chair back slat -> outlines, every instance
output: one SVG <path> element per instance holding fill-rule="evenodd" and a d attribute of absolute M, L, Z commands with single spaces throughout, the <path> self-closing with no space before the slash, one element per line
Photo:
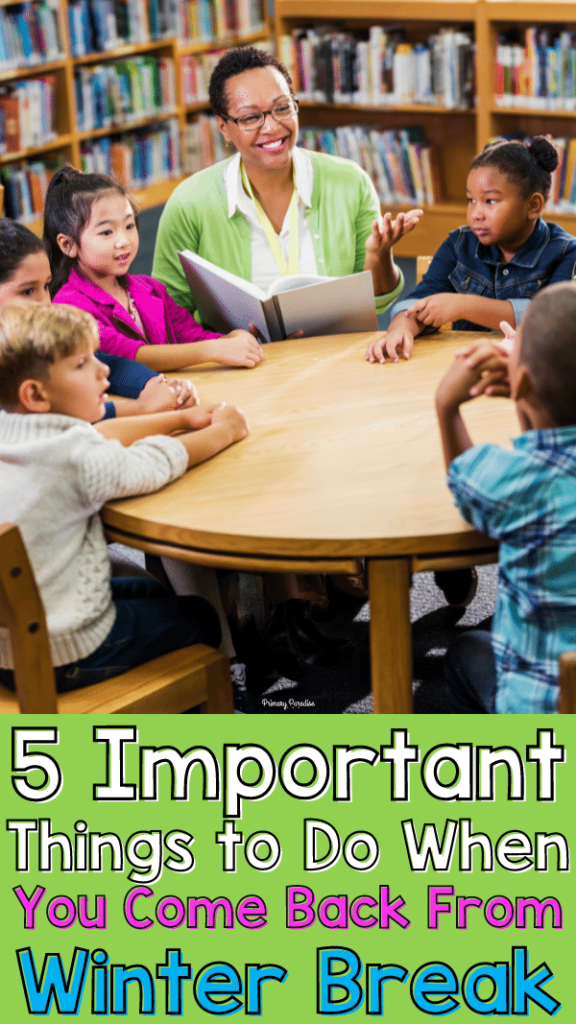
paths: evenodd
<path fill-rule="evenodd" d="M 417 256 L 416 277 L 416 283 L 419 284 L 422 278 L 429 268 L 432 261 L 432 256 Z"/>
<path fill-rule="evenodd" d="M 14 665 L 14 673 L 18 700 L 22 714 L 57 714 L 57 705 L 54 673 L 51 663 L 49 641 L 44 609 L 24 544 L 17 526 L 5 524 L 0 527 L 0 625 L 9 629 Z"/>

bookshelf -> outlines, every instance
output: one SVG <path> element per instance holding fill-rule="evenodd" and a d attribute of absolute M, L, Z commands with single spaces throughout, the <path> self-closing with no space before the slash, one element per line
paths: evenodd
<path fill-rule="evenodd" d="M 495 94 L 495 61 L 498 36 L 512 30 L 522 33 L 527 26 L 554 24 L 576 32 L 576 9 L 572 0 L 526 3 L 522 0 L 383 0 L 275 0 L 275 27 L 281 58 L 286 58 L 281 43 L 294 30 L 325 26 L 337 32 L 364 33 L 371 26 L 396 26 L 404 29 L 406 43 L 423 42 L 440 28 L 465 29 L 474 35 L 476 43 L 476 103 L 467 110 L 427 103 L 357 104 L 303 99 L 300 105 L 302 127 L 336 128 L 348 125 L 366 126 L 382 131 L 421 127 L 434 148 L 442 186 L 443 201 L 432 205 L 423 204 L 426 214 L 416 232 L 403 238 L 394 250 L 402 257 L 433 253 L 452 230 L 466 221 L 465 189 L 468 166 L 473 157 L 493 136 L 516 133 L 532 134 L 547 133 L 568 139 L 576 137 L 576 110 L 539 110 L 519 105 L 517 96 L 513 107 L 497 105 Z M 573 213 L 552 211 L 546 215 L 576 235 L 576 207 Z M 407 209 L 410 205 L 385 205 L 386 209 Z"/>
<path fill-rule="evenodd" d="M 43 62 L 25 60 L 18 66 L 0 56 L 0 90 L 26 81 L 49 78 L 54 88 L 54 136 L 39 145 L 0 153 L 0 171 L 39 161 L 62 160 L 80 168 L 83 147 L 99 143 L 111 136 L 132 138 L 138 129 L 160 129 L 169 122 L 178 141 L 180 156 L 184 151 L 186 126 L 199 115 L 209 110 L 208 99 L 186 104 L 182 87 L 181 60 L 195 54 L 198 58 L 232 46 L 270 42 L 271 23 L 268 17 L 267 0 L 237 0 L 238 13 L 244 27 L 249 20 L 253 31 L 236 32 L 222 22 L 232 9 L 229 0 L 210 3 L 206 0 L 195 0 L 197 10 L 203 4 L 212 17 L 222 19 L 213 23 L 221 34 L 207 32 L 207 22 L 200 23 L 201 38 L 194 38 L 195 23 L 190 21 L 190 11 L 195 5 L 188 0 L 181 0 L 179 5 L 166 4 L 166 9 L 187 11 L 188 24 L 179 39 L 176 31 L 155 39 L 150 38 L 150 11 L 153 0 L 124 0 L 112 6 L 117 10 L 124 3 L 128 10 L 137 9 L 144 14 L 139 36 L 148 41 L 126 42 L 120 38 L 113 48 L 74 56 L 69 23 L 69 0 L 45 0 L 57 19 L 60 47 L 54 59 Z M 141 58 L 161 60 L 173 68 L 173 104 L 155 111 L 148 105 L 140 112 L 142 116 L 120 119 L 116 117 L 104 126 L 79 128 L 75 78 L 84 68 L 84 81 L 93 77 L 93 69 L 115 67 L 120 61 L 129 66 Z M 131 186 L 140 210 L 163 204 L 183 177 L 180 163 L 176 172 L 143 187 Z M 39 235 L 42 230 L 42 215 L 24 221 Z M 0 0 L 0 10 L 18 9 L 13 0 Z M 257 11 L 261 12 L 261 18 L 254 19 Z"/>

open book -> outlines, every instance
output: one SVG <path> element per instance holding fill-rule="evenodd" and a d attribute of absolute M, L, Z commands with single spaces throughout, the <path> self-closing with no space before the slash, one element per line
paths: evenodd
<path fill-rule="evenodd" d="M 249 323 L 255 323 L 263 341 L 276 341 L 284 339 L 299 329 L 307 336 L 373 331 L 377 328 L 372 277 L 369 271 L 338 278 L 291 275 L 276 279 L 266 293 L 251 283 L 215 265 L 187 250 L 178 253 L 202 323 L 224 333 L 236 328 L 247 328 Z"/>

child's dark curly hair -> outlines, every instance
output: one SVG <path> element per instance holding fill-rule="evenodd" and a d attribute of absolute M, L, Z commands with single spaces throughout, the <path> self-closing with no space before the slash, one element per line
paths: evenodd
<path fill-rule="evenodd" d="M 249 70 L 268 67 L 276 68 L 284 77 L 289 87 L 291 95 L 295 96 L 292 80 L 285 66 L 274 56 L 260 49 L 248 46 L 228 50 L 220 60 L 212 73 L 209 84 L 209 99 L 213 113 L 225 119 L 228 115 L 228 109 L 226 93 L 226 83 L 228 79 Z"/>
<path fill-rule="evenodd" d="M 486 166 L 494 166 L 520 187 L 526 198 L 536 192 L 543 194 L 545 201 L 549 196 L 551 185 L 551 173 L 558 165 L 559 160 L 557 151 L 549 137 L 535 136 L 531 141 L 497 140 L 486 145 L 480 154 L 475 157 L 470 166 L 470 170 Z"/>

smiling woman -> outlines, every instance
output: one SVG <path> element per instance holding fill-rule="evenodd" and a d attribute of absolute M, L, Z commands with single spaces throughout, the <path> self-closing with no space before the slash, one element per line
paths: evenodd
<path fill-rule="evenodd" d="M 187 249 L 264 289 L 280 274 L 294 273 L 336 277 L 371 270 L 378 313 L 402 291 L 403 279 L 392 258 L 392 244 L 417 224 L 422 211 L 399 214 L 393 223 L 390 213 L 381 218 L 379 201 L 370 177 L 354 162 L 297 148 L 298 108 L 289 74 L 276 58 L 260 50 L 250 47 L 227 51 L 216 67 L 210 80 L 210 102 L 224 140 L 236 149 L 236 155 L 188 178 L 172 193 L 160 221 L 153 271 L 180 305 L 195 309 L 176 251 Z"/>

